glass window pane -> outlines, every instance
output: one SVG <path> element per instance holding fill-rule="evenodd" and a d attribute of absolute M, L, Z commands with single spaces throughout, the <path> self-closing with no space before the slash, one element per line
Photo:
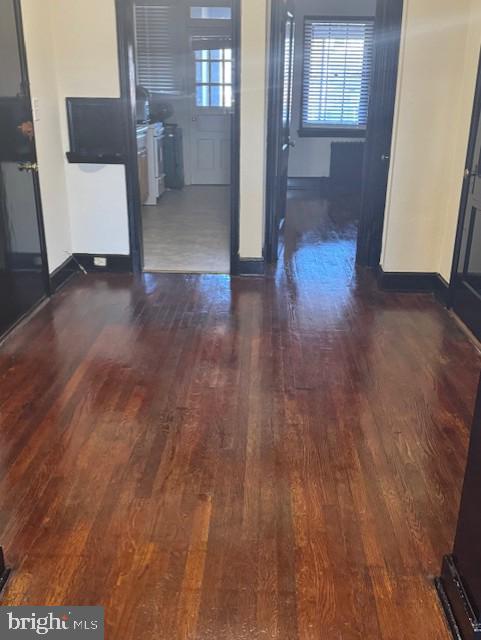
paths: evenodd
<path fill-rule="evenodd" d="M 227 109 L 232 107 L 232 87 L 228 85 L 227 84 L 224 88 L 224 105 Z"/>
<path fill-rule="evenodd" d="M 220 62 L 214 62 L 212 63 L 211 64 L 211 77 L 210 82 L 215 83 L 222 83 L 223 81 L 223 64 Z"/>
<path fill-rule="evenodd" d="M 204 50 L 196 52 L 195 58 L 196 96 L 196 104 L 198 107 L 221 108 L 231 108 L 233 103 L 232 94 L 232 82 L 233 74 L 232 49 L 215 49 L 213 50 Z"/>
<path fill-rule="evenodd" d="M 210 106 L 215 107 L 222 107 L 221 91 L 221 87 L 217 86 L 212 86 L 211 89 L 211 95 Z"/>
<path fill-rule="evenodd" d="M 202 70 L 203 68 L 203 63 L 201 62 L 196 62 L 196 83 L 201 83 L 203 80 Z"/>
<path fill-rule="evenodd" d="M 224 66 L 225 75 L 225 79 L 224 80 L 226 84 L 232 84 L 232 63 L 230 62 L 226 62 Z"/>
<path fill-rule="evenodd" d="M 191 11 L 190 11 L 192 19 L 207 19 L 211 20 L 219 19 L 230 20 L 232 17 L 232 9 L 229 7 L 199 7 L 191 7 Z"/>
<path fill-rule="evenodd" d="M 206 107 L 210 106 L 209 99 L 209 87 L 205 85 L 197 86 L 196 95 L 196 105 L 200 107 Z"/>

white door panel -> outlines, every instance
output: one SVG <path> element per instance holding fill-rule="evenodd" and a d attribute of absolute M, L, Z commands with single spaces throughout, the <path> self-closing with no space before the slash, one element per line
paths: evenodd
<path fill-rule="evenodd" d="M 201 113 L 197 108 L 193 115 L 191 132 L 192 144 L 192 185 L 230 185 L 230 140 L 231 118 L 229 114 L 222 110 L 218 113 Z"/>

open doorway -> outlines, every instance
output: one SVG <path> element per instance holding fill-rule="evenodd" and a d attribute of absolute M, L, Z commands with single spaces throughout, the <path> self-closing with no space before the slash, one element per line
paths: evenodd
<path fill-rule="evenodd" d="M 231 273 L 237 255 L 238 219 L 238 107 L 237 94 L 238 20 L 237 3 L 233 0 L 208 0 L 204 2 L 184 0 L 118 0 L 121 70 L 124 97 L 128 95 L 132 113 L 130 119 L 133 131 L 129 171 L 130 179 L 131 243 L 135 245 L 132 252 L 139 271 L 190 273 Z"/>
<path fill-rule="evenodd" d="M 354 3 L 350 0 L 333 3 L 329 0 L 290 0 L 272 3 L 268 157 L 268 185 L 266 233 L 266 256 L 273 263 L 282 255 L 287 261 L 295 254 L 296 248 L 310 243 L 320 247 L 332 246 L 339 260 L 338 248 L 342 245 L 346 263 L 353 267 L 356 263 L 375 267 L 379 264 L 395 101 L 402 15 L 402 0 L 364 0 Z"/>

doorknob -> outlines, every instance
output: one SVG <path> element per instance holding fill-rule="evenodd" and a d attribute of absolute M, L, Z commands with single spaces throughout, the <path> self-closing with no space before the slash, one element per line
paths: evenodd
<path fill-rule="evenodd" d="M 19 171 L 38 172 L 38 164 L 35 162 L 22 162 L 18 164 L 18 169 Z"/>
<path fill-rule="evenodd" d="M 478 172 L 478 167 L 474 167 L 476 168 L 473 170 L 471 170 L 468 168 L 465 169 L 464 176 L 467 179 L 472 177 L 476 177 L 479 175 Z"/>
<path fill-rule="evenodd" d="M 388 161 L 390 160 L 390 156 L 387 154 L 382 154 L 381 156 L 381 160 L 384 161 Z"/>

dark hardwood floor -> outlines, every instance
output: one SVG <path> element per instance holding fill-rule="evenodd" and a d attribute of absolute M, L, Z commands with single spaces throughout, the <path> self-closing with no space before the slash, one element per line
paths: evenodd
<path fill-rule="evenodd" d="M 378 291 L 371 276 L 354 268 L 355 223 L 334 216 L 326 203 L 298 198 L 290 201 L 283 256 L 270 278 L 231 279 L 221 276 L 146 275 L 141 281 L 118 275 L 77 277 L 0 349 L 0 541 L 14 570 L 2 604 L 105 605 L 108 640 L 352 640 L 445 640 L 449 638 L 432 582 L 444 553 L 451 549 L 465 462 L 469 430 L 481 357 L 447 312 L 428 295 L 386 294 Z"/>

